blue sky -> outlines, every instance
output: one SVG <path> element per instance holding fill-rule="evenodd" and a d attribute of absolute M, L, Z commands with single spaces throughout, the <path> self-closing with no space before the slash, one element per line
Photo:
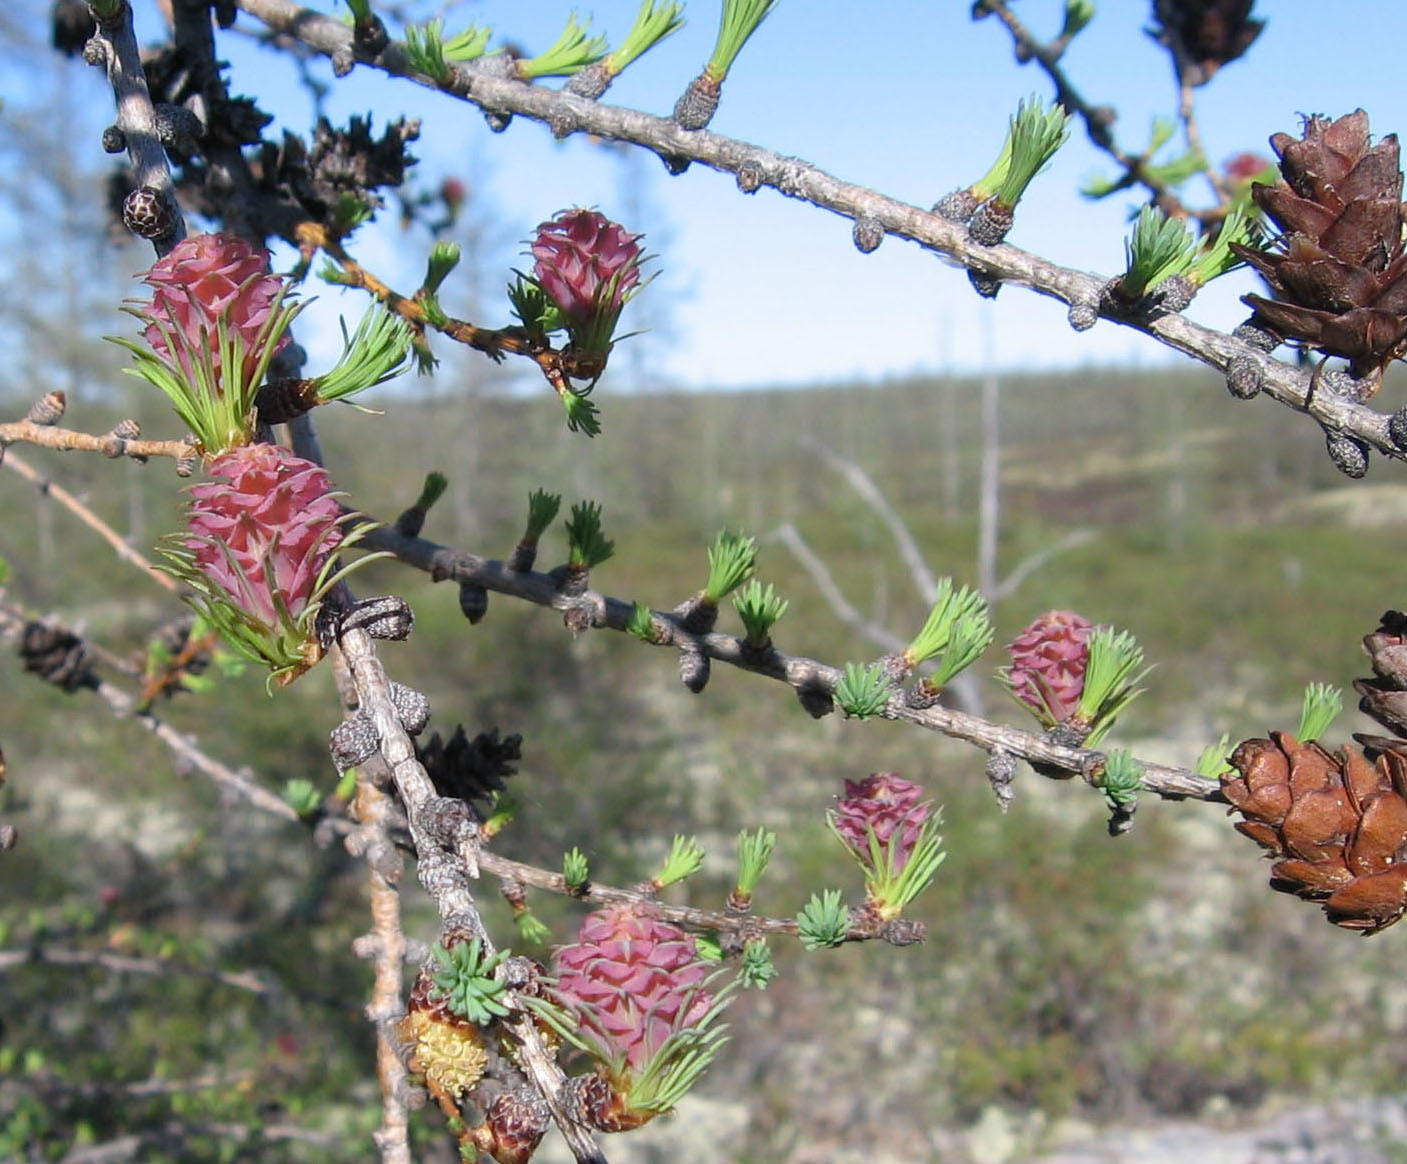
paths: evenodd
<path fill-rule="evenodd" d="M 565 205 L 587 204 L 651 233 L 664 275 L 644 294 L 670 297 L 672 339 L 649 346 L 649 368 L 621 372 L 628 379 L 708 388 L 886 378 L 915 372 L 979 368 L 989 350 L 1001 366 L 1032 368 L 1171 360 L 1155 342 L 1106 322 L 1078 337 L 1066 327 L 1062 306 L 1010 287 L 991 305 L 977 300 L 964 275 L 912 245 L 891 238 L 872 256 L 854 251 L 847 221 L 768 191 L 742 197 L 730 177 L 696 167 L 673 179 L 649 156 L 632 166 L 586 141 L 554 142 L 544 127 L 519 119 L 502 135 L 491 134 L 476 109 L 360 70 L 333 85 L 328 111 L 336 118 L 371 109 L 381 118 L 401 110 L 423 118 L 420 177 L 427 188 L 451 172 L 467 179 L 493 206 L 502 242 L 485 280 L 491 289 L 502 284 L 532 226 Z M 1051 92 L 1042 74 L 1014 62 L 1008 37 L 995 19 L 971 22 L 967 0 L 895 0 L 883 3 L 782 0 L 735 65 L 712 129 L 812 161 L 843 177 L 924 207 L 987 169 L 1020 97 Z M 1368 110 L 1379 135 L 1404 127 L 1404 89 L 1371 46 L 1403 43 L 1407 10 L 1390 0 L 1347 0 L 1339 4 L 1260 0 L 1267 28 L 1246 59 L 1231 64 L 1199 93 L 1199 115 L 1209 156 L 1217 162 L 1245 148 L 1265 152 L 1269 133 L 1296 128 L 1300 113 Z M 1022 204 L 1009 241 L 1063 263 L 1108 274 L 1121 267 L 1126 220 L 1137 201 L 1125 194 L 1092 204 L 1076 192 L 1082 178 L 1113 166 L 1077 131 Z M 1069 72 L 1088 97 L 1119 108 L 1118 139 L 1130 150 L 1142 147 L 1154 115 L 1173 113 L 1176 97 L 1166 55 L 1142 33 L 1150 6 L 1140 0 L 1107 0 L 1066 57 Z M 622 76 L 605 100 L 664 113 L 710 53 L 719 9 L 713 0 L 690 0 L 688 25 Z M 534 53 L 552 42 L 573 5 L 543 0 L 485 0 L 454 7 L 448 29 L 479 20 Z M 277 56 L 226 36 L 221 45 L 246 89 L 253 74 L 289 126 L 305 128 L 312 109 Z M 422 240 L 388 230 L 361 240 L 359 254 L 410 286 L 418 280 Z M 1256 284 L 1241 272 L 1204 291 L 1190 314 L 1215 326 L 1232 327 L 1246 314 L 1236 297 Z M 639 0 L 598 0 L 575 7 L 615 40 L 629 27 Z M 1064 9 L 1060 0 L 1021 0 L 1017 10 L 1037 31 L 1054 32 Z M 494 300 L 486 322 L 505 322 L 506 306 Z"/>

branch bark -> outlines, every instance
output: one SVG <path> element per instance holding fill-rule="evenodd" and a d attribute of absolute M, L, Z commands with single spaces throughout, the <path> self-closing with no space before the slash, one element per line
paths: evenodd
<path fill-rule="evenodd" d="M 286 0 L 238 0 L 239 7 L 271 28 L 329 57 L 356 61 L 472 103 L 490 113 L 515 115 L 551 125 L 554 132 L 572 132 L 639 145 L 665 158 L 686 160 L 744 177 L 749 191 L 763 186 L 852 220 L 862 217 L 873 219 L 889 234 L 913 241 L 948 262 L 1074 305 L 1096 310 L 1104 318 L 1146 334 L 1226 375 L 1233 361 L 1256 377 L 1261 392 L 1313 418 L 1330 432 L 1349 434 L 1393 459 L 1407 460 L 1388 435 L 1388 418 L 1359 402 L 1324 390 L 1312 392 L 1310 372 L 1275 360 L 1241 340 L 1178 315 L 1126 316 L 1110 314 L 1100 297 L 1108 278 L 1060 266 L 1007 243 L 988 248 L 972 242 L 966 229 L 931 212 L 836 177 L 800 159 L 704 130 L 685 131 L 672 120 L 485 73 L 468 66 L 455 66 L 443 86 L 413 71 L 402 44 L 393 41 L 377 55 L 356 55 L 350 27 Z"/>

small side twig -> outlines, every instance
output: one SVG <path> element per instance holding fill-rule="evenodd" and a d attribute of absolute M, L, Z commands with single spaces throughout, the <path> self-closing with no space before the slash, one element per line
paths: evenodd
<path fill-rule="evenodd" d="M 225 971 L 192 965 L 166 958 L 128 956 L 104 950 L 86 950 L 41 944 L 23 949 L 0 950 L 0 972 L 30 963 L 41 963 L 58 966 L 93 966 L 116 973 L 151 975 L 155 976 L 188 975 L 203 977 L 227 986 L 263 996 L 272 996 L 278 992 L 277 983 L 258 971 Z"/>
<path fill-rule="evenodd" d="M 112 548 L 119 558 L 141 570 L 147 577 L 172 594 L 179 593 L 181 588 L 171 576 L 158 569 L 155 564 L 133 548 L 107 523 L 85 504 L 62 486 L 51 481 L 14 454 L 8 454 L 0 464 L 22 476 L 44 494 L 56 500 L 102 538 Z"/>
<path fill-rule="evenodd" d="M 94 435 L 53 426 L 39 425 L 27 420 L 0 423 L 0 447 L 18 443 L 26 443 L 61 451 L 77 451 L 98 452 L 109 457 L 128 457 L 139 461 L 154 457 L 167 457 L 182 461 L 197 455 L 197 448 L 186 440 L 148 440 L 116 437 L 112 434 Z"/>

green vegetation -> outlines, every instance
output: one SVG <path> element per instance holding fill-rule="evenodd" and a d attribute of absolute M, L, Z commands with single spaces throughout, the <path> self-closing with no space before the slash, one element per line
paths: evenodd
<path fill-rule="evenodd" d="M 926 1124 L 973 1118 L 992 1102 L 1105 1118 L 1151 1108 L 1194 1112 L 1213 1094 L 1248 1104 L 1267 1091 L 1396 1086 L 1394 935 L 1367 943 L 1329 929 L 1311 908 L 1265 889 L 1266 872 L 1215 806 L 1143 801 L 1131 836 L 1109 839 L 1103 798 L 1021 771 L 1012 812 L 999 816 L 982 775 L 982 756 L 908 727 L 809 717 L 782 686 L 720 665 L 698 698 L 678 686 L 675 655 L 605 631 L 570 637 L 556 614 L 494 596 L 482 625 L 468 626 L 451 587 L 382 562 L 357 575 L 359 595 L 395 589 L 415 607 L 415 634 L 384 651 L 388 668 L 427 691 L 438 730 L 522 732 L 524 761 L 510 784 L 519 808 L 494 848 L 553 870 L 578 845 L 595 881 L 628 886 L 658 870 L 674 834 L 687 831 L 710 853 L 731 854 L 740 828 L 778 834 L 754 910 L 792 918 L 831 885 L 858 906 L 862 879 L 837 850 L 823 817 L 843 778 L 896 768 L 944 804 L 946 863 L 908 914 L 930 927 L 923 947 L 821 949 L 774 939 L 776 1013 L 758 1020 L 743 997 L 708 1095 L 753 1105 L 748 1158 L 776 1158 L 816 1098 L 866 1079 L 893 1112 Z M 89 692 L 67 696 L 24 675 L 14 660 L 0 667 L 0 740 L 8 766 L 0 813 L 20 829 L 20 845 L 0 860 L 0 951 L 43 947 L 161 957 L 178 970 L 162 976 L 41 962 L 0 966 L 0 1157 L 56 1158 L 77 1142 L 175 1123 L 250 1128 L 242 1144 L 212 1133 L 144 1152 L 145 1160 L 363 1160 L 376 1109 L 372 1030 L 361 1015 L 372 973 L 349 949 L 367 927 L 364 867 L 315 825 L 274 820 L 173 769 L 168 753 L 137 725 L 111 720 Z M 1003 644 L 1039 611 L 1064 606 L 1134 633 L 1154 668 L 1107 742 L 1143 758 L 1152 738 L 1169 741 L 1161 755 L 1189 767 L 1208 743 L 1292 727 L 1308 682 L 1350 687 L 1365 666 L 1357 643 L 1383 609 L 1402 603 L 1398 546 L 1353 529 L 1331 502 L 1370 494 L 1335 474 L 1310 426 L 1287 410 L 1234 405 L 1211 377 L 1086 374 L 1004 384 L 1002 573 L 1077 527 L 1098 528 L 1098 538 L 1058 557 L 992 610 L 996 643 L 974 667 L 994 713 L 1021 722 L 991 679 Z M 759 571 L 791 605 L 771 633 L 778 647 L 841 664 L 881 653 L 835 620 L 808 577 L 768 532 L 793 520 L 858 605 L 907 635 L 928 613 L 870 510 L 793 441 L 804 430 L 865 467 L 906 518 L 936 573 L 974 582 L 977 385 L 921 382 L 812 392 L 612 399 L 613 445 L 570 438 L 549 401 L 505 399 L 469 403 L 375 399 L 383 420 L 327 408 L 320 430 L 337 483 L 373 515 L 392 521 L 412 480 L 437 466 L 479 465 L 471 483 L 456 468 L 423 536 L 503 557 L 522 534 L 523 498 L 532 488 L 601 499 L 616 551 L 594 585 L 666 611 L 697 592 L 701 557 L 720 527 L 756 532 Z M 0 473 L 10 598 L 79 623 L 110 651 L 141 653 L 144 633 L 175 611 L 164 595 L 13 474 Z M 252 672 L 155 709 L 277 794 L 301 780 L 329 798 L 337 783 L 325 747 L 337 704 L 329 672 L 321 667 L 272 699 Z M 173 527 L 178 498 L 170 465 L 139 466 L 20 450 L 124 530 L 142 514 L 145 544 Z M 782 1041 L 823 1040 L 828 1050 L 808 1084 L 753 1082 Z M 672 898 L 719 909 L 739 871 L 725 859 L 668 890 Z M 579 904 L 530 892 L 531 911 L 564 941 L 581 913 Z M 407 930 L 433 935 L 433 914 L 407 875 Z M 539 570 L 567 562 L 567 537 L 559 524 L 542 534 Z M 950 423 L 958 491 L 947 498 L 935 454 Z M 109 414 L 80 401 L 68 419 L 100 432 Z M 254 972 L 267 992 L 211 977 L 209 971 Z M 508 908 L 480 894 L 500 935 L 511 935 Z M 288 1126 L 317 1132 L 314 1143 L 273 1137 Z M 368 439 L 415 455 L 368 455 Z M 1356 725 L 1339 721 L 1326 744 L 1336 746 Z M 909 1033 L 890 1047 L 886 1021 Z"/>

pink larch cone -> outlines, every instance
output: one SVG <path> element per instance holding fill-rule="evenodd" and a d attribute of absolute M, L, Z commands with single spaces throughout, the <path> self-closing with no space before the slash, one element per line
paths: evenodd
<path fill-rule="evenodd" d="M 262 356 L 259 339 L 283 287 L 283 279 L 268 272 L 268 252 L 230 233 L 194 235 L 185 239 L 141 277 L 154 288 L 153 299 L 143 312 L 151 321 L 144 335 L 155 353 L 191 372 L 185 352 L 171 353 L 161 328 L 174 328 L 194 352 L 208 347 L 217 373 L 219 369 L 218 323 L 222 320 L 230 333 L 244 342 L 244 373 L 250 376 Z M 276 342 L 275 353 L 290 341 L 285 335 Z"/>
<path fill-rule="evenodd" d="M 577 209 L 562 212 L 539 227 L 530 248 L 535 261 L 533 277 L 550 299 L 571 323 L 584 324 L 599 315 L 618 315 L 633 288 L 639 284 L 642 253 L 639 235 L 633 235 L 595 210 Z"/>
<path fill-rule="evenodd" d="M 845 780 L 845 796 L 837 798 L 830 815 L 832 826 L 845 844 L 868 870 L 871 862 L 869 835 L 872 831 L 883 853 L 892 853 L 892 873 L 902 872 L 919 839 L 931 812 L 929 804 L 920 802 L 925 792 L 922 787 L 902 778 L 895 772 L 880 772 L 858 781 Z"/>
<path fill-rule="evenodd" d="M 1005 679 L 1014 696 L 1033 711 L 1046 726 L 1067 722 L 1077 713 L 1088 661 L 1088 640 L 1095 628 L 1089 621 L 1070 611 L 1052 611 L 1038 617 L 1009 644 L 1011 663 Z"/>
<path fill-rule="evenodd" d="M 712 995 L 700 988 L 713 967 L 700 957 L 694 938 L 681 928 L 659 919 L 648 905 L 637 904 L 612 905 L 587 916 L 580 929 L 577 942 L 556 951 L 557 999 L 580 1019 L 580 1032 L 601 1049 L 602 1058 L 635 1073 L 644 1068 L 672 1035 L 701 1021 L 714 1003 Z"/>
<path fill-rule="evenodd" d="M 272 629 L 281 627 L 279 604 L 295 623 L 311 603 L 320 573 L 343 539 L 342 512 L 326 470 L 278 445 L 258 444 L 236 448 L 216 458 L 209 466 L 209 475 L 217 480 L 191 487 L 187 545 L 198 569 L 227 595 L 231 603 Z"/>

